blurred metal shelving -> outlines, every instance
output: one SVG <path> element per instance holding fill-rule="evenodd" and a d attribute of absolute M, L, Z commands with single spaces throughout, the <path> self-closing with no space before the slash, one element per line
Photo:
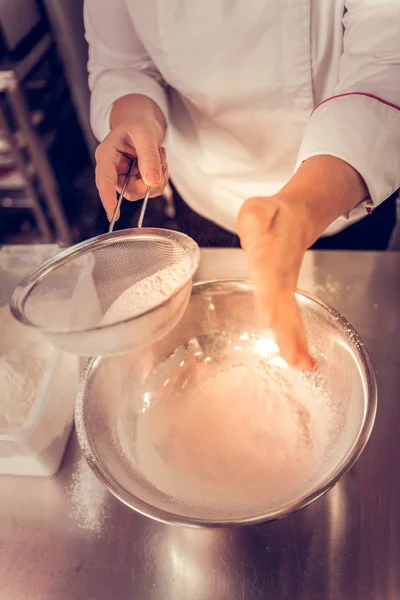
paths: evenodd
<path fill-rule="evenodd" d="M 57 181 L 48 157 L 48 152 L 57 135 L 57 131 L 73 109 L 70 101 L 68 88 L 61 64 L 58 60 L 55 44 L 50 31 L 46 31 L 23 56 L 13 60 L 4 60 L 0 64 L 0 219 L 8 217 L 4 211 L 29 211 L 33 215 L 41 243 L 56 241 L 63 245 L 71 244 L 71 235 L 69 226 L 60 197 Z"/>

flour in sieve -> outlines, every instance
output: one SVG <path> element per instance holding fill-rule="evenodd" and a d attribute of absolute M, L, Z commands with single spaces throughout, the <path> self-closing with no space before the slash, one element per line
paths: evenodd
<path fill-rule="evenodd" d="M 192 261 L 187 257 L 175 264 L 163 269 L 157 271 L 156 273 L 137 282 L 123 292 L 111 305 L 101 320 L 101 324 L 111 324 L 126 319 L 135 317 L 160 304 L 170 297 L 182 286 L 187 282 L 191 275 L 192 269 Z"/>

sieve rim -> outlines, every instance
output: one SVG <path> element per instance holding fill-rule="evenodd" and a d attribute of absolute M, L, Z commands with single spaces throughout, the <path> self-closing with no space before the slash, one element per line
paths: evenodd
<path fill-rule="evenodd" d="M 155 311 L 179 293 L 193 277 L 199 265 L 200 259 L 200 249 L 197 243 L 189 236 L 180 232 L 159 228 L 129 228 L 99 235 L 83 241 L 59 252 L 42 263 L 21 280 L 13 292 L 10 302 L 10 310 L 14 317 L 21 323 L 49 335 L 68 334 L 76 334 L 103 330 L 133 321 Z M 97 324 L 93 326 L 61 328 L 45 326 L 33 321 L 26 316 L 25 307 L 26 303 L 36 286 L 57 269 L 90 250 L 96 250 L 121 241 L 129 241 L 130 239 L 153 240 L 169 240 L 185 251 L 191 262 L 191 268 L 188 275 L 172 294 L 147 310 L 126 318 L 103 324 Z"/>
<path fill-rule="evenodd" d="M 162 523 L 199 529 L 235 529 L 245 526 L 259 525 L 286 517 L 308 506 L 329 492 L 349 471 L 360 457 L 370 438 L 374 425 L 377 411 L 378 397 L 377 383 L 372 360 L 364 342 L 356 330 L 342 314 L 310 294 L 297 290 L 296 295 L 297 299 L 317 307 L 336 321 L 339 328 L 347 332 L 350 346 L 356 358 L 364 388 L 364 418 L 357 434 L 343 459 L 333 468 L 331 474 L 318 486 L 313 490 L 264 513 L 248 517 L 221 519 L 209 519 L 186 516 L 172 510 L 157 507 L 149 501 L 142 500 L 138 496 L 128 492 L 104 466 L 91 442 L 90 430 L 87 426 L 90 422 L 85 413 L 86 399 L 90 392 L 97 371 L 105 359 L 104 357 L 95 357 L 89 360 L 82 375 L 78 388 L 75 406 L 75 422 L 78 441 L 83 455 L 93 473 L 105 488 L 115 497 L 128 507 L 141 515 Z M 197 282 L 193 286 L 192 295 L 214 292 L 224 292 L 230 289 L 246 292 L 254 290 L 254 283 L 246 278 L 229 278 Z"/>

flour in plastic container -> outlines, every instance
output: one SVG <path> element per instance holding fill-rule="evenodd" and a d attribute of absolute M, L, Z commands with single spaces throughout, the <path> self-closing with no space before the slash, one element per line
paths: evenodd
<path fill-rule="evenodd" d="M 50 476 L 58 469 L 73 421 L 73 402 L 74 386 L 78 379 L 78 372 L 76 358 L 69 355 L 60 356 L 55 354 L 54 350 L 44 337 L 34 329 L 23 326 L 12 317 L 8 305 L 0 306 L 0 474 L 37 475 Z M 24 428 L 29 423 L 29 435 Z"/>
<path fill-rule="evenodd" d="M 53 351 L 48 343 L 40 334 L 21 325 L 13 318 L 7 305 L 0 308 L 0 330 L 2 334 L 0 342 L 0 429 L 9 429 L 21 427 L 28 418 L 37 393 Z"/>

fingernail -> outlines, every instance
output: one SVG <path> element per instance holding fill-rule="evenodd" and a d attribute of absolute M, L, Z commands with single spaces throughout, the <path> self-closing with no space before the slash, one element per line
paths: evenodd
<path fill-rule="evenodd" d="M 167 169 L 166 165 L 162 165 L 162 172 L 165 176 L 165 174 L 167 170 Z"/>
<path fill-rule="evenodd" d="M 160 183 L 160 177 L 159 173 L 155 170 L 151 170 L 147 172 L 145 179 L 145 183 L 150 186 L 153 187 L 158 186 Z"/>
<path fill-rule="evenodd" d="M 109 222 L 111 222 L 113 218 L 114 214 L 114 210 L 112 213 L 107 213 L 107 217 Z M 116 221 L 118 221 L 120 216 L 120 210 L 118 210 L 116 217 Z"/>

